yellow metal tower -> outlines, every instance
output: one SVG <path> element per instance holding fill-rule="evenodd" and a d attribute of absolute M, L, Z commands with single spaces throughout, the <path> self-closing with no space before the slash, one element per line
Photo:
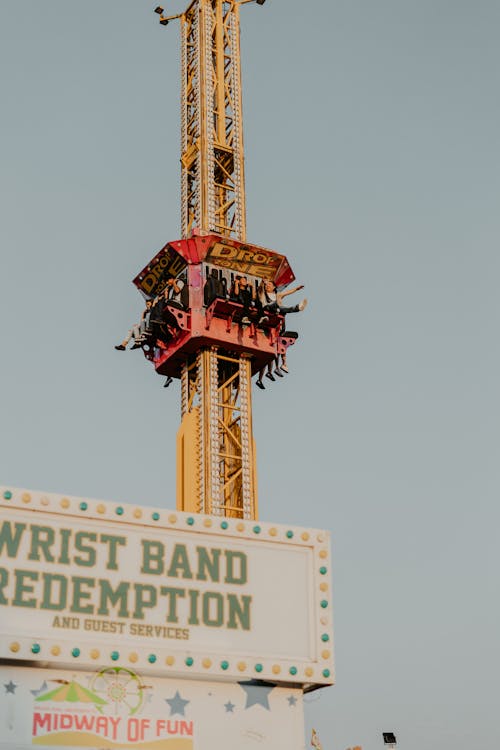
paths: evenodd
<path fill-rule="evenodd" d="M 212 232 L 246 241 L 243 139 L 242 124 L 240 58 L 239 2 L 228 0 L 194 0 L 181 17 L 182 61 L 181 125 L 182 163 L 182 236 L 187 238 L 195 227 L 206 233 Z"/>
<path fill-rule="evenodd" d="M 285 287 L 294 277 L 285 256 L 246 243 L 245 195 L 240 62 L 240 5 L 252 2 L 262 5 L 266 0 L 193 0 L 184 12 L 175 16 L 164 16 L 162 7 L 156 9 L 163 25 L 180 18 L 182 66 L 181 107 L 181 216 L 182 240 L 168 243 L 133 281 L 148 300 L 157 299 L 174 277 L 181 278 L 189 294 L 182 312 L 171 310 L 177 330 L 167 332 L 168 341 L 161 350 L 153 343 L 146 352 L 160 374 L 181 378 L 181 422 L 177 442 L 177 506 L 181 510 L 248 519 L 257 519 L 256 455 L 252 431 L 252 376 L 283 353 L 293 340 L 282 336 L 283 316 L 277 315 L 262 327 L 256 319 L 249 328 L 241 307 L 231 301 L 229 292 L 206 299 L 207 279 L 227 282 L 226 290 L 241 272 L 255 291 L 263 278 Z"/>
<path fill-rule="evenodd" d="M 181 35 L 182 81 L 181 98 L 182 190 L 181 197 L 182 237 L 188 237 L 196 227 L 203 233 L 213 232 L 246 241 L 246 227 L 240 60 L 239 2 L 224 0 L 194 0 L 181 17 Z M 251 382 L 250 362 L 245 355 L 231 356 L 216 346 L 202 350 L 184 366 L 182 376 L 182 422 L 178 438 L 178 506 L 183 509 L 226 516 L 257 518 L 256 460 L 252 433 Z"/>

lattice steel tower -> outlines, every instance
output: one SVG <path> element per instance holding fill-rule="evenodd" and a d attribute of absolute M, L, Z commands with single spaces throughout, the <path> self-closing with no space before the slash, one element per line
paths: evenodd
<path fill-rule="evenodd" d="M 194 227 L 246 241 L 246 234 L 241 90 L 239 24 L 239 3 L 226 0 L 195 0 L 181 17 L 182 58 L 181 131 L 182 196 L 181 207 L 183 237 L 187 237 Z"/>
<path fill-rule="evenodd" d="M 256 319 L 244 325 L 245 311 L 228 294 L 236 276 L 243 274 L 254 290 L 262 279 L 273 280 L 279 288 L 295 278 L 284 255 L 246 243 L 246 225 L 241 90 L 239 6 L 254 0 L 193 0 L 184 13 L 166 18 L 161 7 L 156 8 L 163 26 L 176 17 L 180 19 L 182 45 L 181 132 L 181 167 L 182 179 L 181 212 L 182 239 L 167 243 L 133 281 L 147 300 L 161 300 L 172 278 L 184 283 L 182 293 L 166 295 L 162 312 L 151 315 L 156 326 L 143 346 L 145 355 L 153 362 L 158 373 L 181 380 L 181 422 L 177 443 L 177 506 L 182 510 L 250 519 L 257 518 L 256 456 L 252 431 L 252 375 L 281 354 L 295 339 L 282 332 L 283 317 L 271 316 L 264 329 Z M 255 0 L 261 6 L 265 0 Z"/>

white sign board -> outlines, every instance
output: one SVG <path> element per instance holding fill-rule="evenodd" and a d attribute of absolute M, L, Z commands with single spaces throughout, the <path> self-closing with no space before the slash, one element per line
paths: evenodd
<path fill-rule="evenodd" d="M 131 669 L 112 667 L 76 673 L 60 669 L 39 669 L 5 666 L 0 668 L 0 749 L 5 750 L 31 750 L 35 746 L 66 748 L 89 747 L 142 750 L 252 750 L 257 746 L 262 750 L 304 750 L 304 735 L 302 691 L 296 688 L 256 685 L 249 682 L 234 683 L 151 677 Z"/>
<path fill-rule="evenodd" d="M 0 658 L 43 661 L 82 669 L 100 663 L 148 670 L 157 675 L 177 674 L 187 677 L 269 680 L 314 686 L 333 682 L 329 540 L 328 532 L 108 503 L 0 487 Z"/>

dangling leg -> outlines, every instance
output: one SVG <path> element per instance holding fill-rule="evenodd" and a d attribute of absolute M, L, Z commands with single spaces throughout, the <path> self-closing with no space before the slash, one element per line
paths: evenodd
<path fill-rule="evenodd" d="M 265 368 L 262 368 L 259 372 L 258 378 L 256 382 L 257 387 L 259 387 L 261 389 L 265 389 L 265 387 L 262 380 L 263 376 L 264 376 Z"/>
<path fill-rule="evenodd" d="M 283 377 L 283 375 L 280 369 L 279 362 L 279 358 L 280 357 L 276 356 L 274 362 L 275 367 L 274 372 L 279 378 Z"/>
<path fill-rule="evenodd" d="M 131 348 L 131 350 L 137 349 L 141 347 L 142 337 L 141 332 L 141 328 L 140 324 L 137 324 L 132 327 L 134 341 L 133 345 Z"/>
<path fill-rule="evenodd" d="M 140 335 L 139 330 L 139 326 L 140 325 L 136 324 L 128 331 L 127 335 L 120 345 L 113 347 L 117 350 L 122 350 L 122 351 L 126 349 L 127 345 L 132 338 L 132 336 L 136 342 Z"/>
<path fill-rule="evenodd" d="M 275 380 L 274 376 L 272 372 L 272 371 L 274 360 L 273 360 L 267 365 L 268 370 L 266 374 L 266 377 L 270 379 L 270 380 L 274 382 Z"/>
<path fill-rule="evenodd" d="M 301 302 L 294 306 L 290 307 L 285 307 L 281 306 L 279 309 L 280 314 L 285 315 L 289 313 L 298 312 L 304 310 L 308 303 L 307 298 L 304 298 Z"/>

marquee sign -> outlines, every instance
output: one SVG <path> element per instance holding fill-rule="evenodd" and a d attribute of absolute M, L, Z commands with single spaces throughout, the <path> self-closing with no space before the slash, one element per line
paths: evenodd
<path fill-rule="evenodd" d="M 132 506 L 4 488 L 0 488 L 0 658 L 38 660 L 83 668 L 101 662 L 150 670 L 160 675 L 176 673 L 184 676 L 271 680 L 313 686 L 333 683 L 329 541 L 328 532 Z"/>

